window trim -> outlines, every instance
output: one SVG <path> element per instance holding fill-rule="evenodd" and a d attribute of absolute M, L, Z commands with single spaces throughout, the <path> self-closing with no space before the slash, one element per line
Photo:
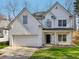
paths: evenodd
<path fill-rule="evenodd" d="M 67 20 L 63 20 L 63 26 L 67 26 Z M 65 21 L 65 22 L 64 23 L 64 21 Z"/>
<path fill-rule="evenodd" d="M 58 26 L 61 27 L 66 27 L 67 25 L 67 20 L 58 20 Z"/>
<path fill-rule="evenodd" d="M 52 22 L 49 18 L 46 23 L 47 27 L 51 28 L 52 26 Z"/>
<path fill-rule="evenodd" d="M 58 26 L 62 26 L 62 20 L 58 20 Z"/>
<path fill-rule="evenodd" d="M 58 42 L 67 42 L 67 35 L 65 34 L 58 34 Z M 59 39 L 59 36 L 61 36 L 61 39 Z M 65 41 L 64 39 L 65 37 Z"/>
<path fill-rule="evenodd" d="M 23 24 L 27 24 L 27 20 L 29 18 L 25 15 L 23 15 Z M 25 21 L 24 17 L 27 18 Z"/>

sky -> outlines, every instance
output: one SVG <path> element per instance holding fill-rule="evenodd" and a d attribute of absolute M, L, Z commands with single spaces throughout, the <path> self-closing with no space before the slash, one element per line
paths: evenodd
<path fill-rule="evenodd" d="M 64 6 L 65 2 L 65 0 L 27 0 L 27 7 L 31 13 L 42 11 L 46 11 L 47 10 L 57 1 Z M 0 0 L 0 12 L 4 14 L 6 14 L 7 11 L 5 10 L 5 6 L 8 2 L 10 0 Z M 17 2 L 18 5 L 17 10 L 18 8 L 17 13 L 21 12 L 20 11 L 20 9 L 21 11 L 24 6 L 24 0 L 12 0 L 13 2 Z"/>

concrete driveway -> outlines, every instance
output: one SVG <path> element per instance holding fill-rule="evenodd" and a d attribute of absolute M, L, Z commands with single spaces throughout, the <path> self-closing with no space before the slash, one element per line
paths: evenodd
<path fill-rule="evenodd" d="M 8 47 L 0 50 L 0 59 L 28 59 L 37 49 L 38 51 L 38 48 L 34 48 L 22 47 L 15 46 L 11 47 Z"/>

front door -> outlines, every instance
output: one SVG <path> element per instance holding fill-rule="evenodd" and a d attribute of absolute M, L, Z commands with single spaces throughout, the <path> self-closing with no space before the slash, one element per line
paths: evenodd
<path fill-rule="evenodd" d="M 51 36 L 52 35 L 48 34 L 46 36 L 46 44 L 50 44 L 51 40 Z"/>

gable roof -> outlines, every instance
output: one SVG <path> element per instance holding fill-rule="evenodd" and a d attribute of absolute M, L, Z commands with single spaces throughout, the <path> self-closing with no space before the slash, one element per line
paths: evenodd
<path fill-rule="evenodd" d="M 10 22 L 8 26 L 12 25 L 16 19 L 18 17 L 25 11 L 29 12 L 35 19 L 35 17 L 24 7 L 16 17 Z M 38 23 L 40 24 L 39 21 Z"/>
<path fill-rule="evenodd" d="M 47 12 L 50 12 L 56 5 L 60 5 L 64 10 L 72 16 L 72 14 L 63 6 L 58 2 L 56 0 L 56 3 L 49 8 Z"/>
<path fill-rule="evenodd" d="M 54 5 L 53 5 L 46 11 L 34 13 L 33 15 L 38 14 L 42 13 L 40 14 L 44 15 L 42 14 L 47 15 L 47 13 L 49 13 L 56 5 L 60 5 L 70 16 L 73 16 L 67 9 L 58 2 L 56 1 Z"/>
<path fill-rule="evenodd" d="M 9 27 L 12 23 L 13 25 L 13 23 L 18 16 L 23 13 L 24 10 L 25 12 L 25 8 L 23 8 L 20 12 L 9 24 Z"/>

